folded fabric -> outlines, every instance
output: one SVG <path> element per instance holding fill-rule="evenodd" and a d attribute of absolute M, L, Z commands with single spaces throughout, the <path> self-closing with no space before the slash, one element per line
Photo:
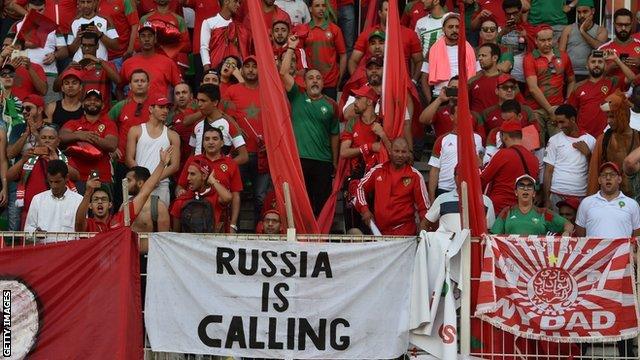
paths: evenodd
<path fill-rule="evenodd" d="M 67 156 L 75 157 L 79 157 L 85 160 L 98 160 L 103 156 L 102 151 L 92 144 L 83 141 L 79 141 L 76 143 L 71 145 L 66 148 L 65 152 Z"/>
<path fill-rule="evenodd" d="M 446 81 L 448 81 L 451 77 L 451 69 L 449 57 L 447 51 L 447 47 L 444 36 L 443 36 L 433 44 L 429 50 L 428 61 L 429 59 L 429 84 L 432 85 Z M 474 76 L 476 72 L 476 62 L 474 50 L 468 42 L 466 42 L 466 58 L 465 65 L 467 69 L 468 78 Z"/>

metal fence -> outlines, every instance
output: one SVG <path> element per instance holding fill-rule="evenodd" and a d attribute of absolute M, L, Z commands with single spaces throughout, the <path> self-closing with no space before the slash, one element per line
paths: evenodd
<path fill-rule="evenodd" d="M 472 321 L 479 320 L 473 317 L 473 310 L 469 306 L 471 296 L 469 292 L 463 292 L 459 319 L 460 327 L 460 349 L 462 354 L 486 359 L 499 360 L 526 360 L 530 359 L 549 360 L 574 359 L 587 360 L 605 359 L 610 360 L 640 360 L 638 352 L 638 339 L 615 343 L 605 343 L 581 344 L 527 341 L 522 338 L 517 338 L 505 332 L 492 328 L 490 332 L 480 330 L 480 334 L 474 334 L 478 340 L 484 343 L 492 343 L 496 336 L 501 338 L 502 347 L 491 352 L 474 353 L 470 351 L 471 338 L 470 325 Z M 404 237 L 389 237 L 330 235 L 296 235 L 294 231 L 285 236 L 245 234 L 228 235 L 240 240 L 293 241 L 349 243 L 396 240 Z M 30 234 L 22 232 L 0 232 L 0 248 L 33 246 L 44 243 L 85 239 L 95 235 L 92 233 L 48 233 Z M 208 360 L 233 359 L 215 356 L 159 353 L 153 353 L 145 339 L 145 359 L 154 360 Z M 471 260 L 470 244 L 467 244 L 463 249 L 463 275 L 469 274 Z M 141 283 L 146 285 L 146 254 L 141 254 Z M 640 286 L 640 267 L 636 266 L 636 295 L 639 295 L 637 290 Z M 149 241 L 149 233 L 139 233 L 138 242 Z M 635 246 L 634 253 L 635 264 L 640 263 L 640 254 Z M 414 358 L 422 353 L 410 351 L 404 358 Z M 479 278 L 466 276 L 462 281 L 477 282 Z M 473 238 L 471 243 L 478 243 L 482 240 Z M 217 235 L 211 234 L 201 234 L 205 237 L 212 237 Z M 481 260 L 483 255 L 479 252 L 476 260 Z"/>

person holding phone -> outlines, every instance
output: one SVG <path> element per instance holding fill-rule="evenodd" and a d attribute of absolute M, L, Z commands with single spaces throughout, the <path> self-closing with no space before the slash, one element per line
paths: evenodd
<path fill-rule="evenodd" d="M 107 61 L 108 57 L 107 49 L 113 50 L 117 50 L 119 47 L 118 33 L 110 21 L 103 17 L 98 15 L 97 10 L 98 4 L 98 0 L 78 0 L 78 17 L 71 24 L 71 33 L 68 38 L 68 44 L 69 53 L 73 55 L 73 61 L 80 62 L 83 58 L 83 50 L 81 47 L 82 36 L 88 33 L 93 33 L 99 39 L 99 46 L 96 55 L 97 58 Z"/>
<path fill-rule="evenodd" d="M 634 17 L 632 12 L 625 8 L 620 8 L 614 12 L 614 28 L 615 38 L 599 47 L 598 50 L 613 50 L 624 64 L 626 65 L 636 74 L 640 73 L 640 39 L 631 36 L 634 24 Z M 625 75 L 622 69 L 613 59 L 609 59 L 606 63 L 606 76 L 614 76 L 618 78 L 618 87 L 624 91 L 628 89 L 628 85 L 625 81 Z"/>

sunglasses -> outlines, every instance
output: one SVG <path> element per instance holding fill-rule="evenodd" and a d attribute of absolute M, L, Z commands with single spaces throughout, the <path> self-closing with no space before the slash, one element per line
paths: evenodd
<path fill-rule="evenodd" d="M 134 114 L 134 116 L 138 117 L 141 116 L 142 111 L 143 107 L 143 104 L 141 103 L 137 103 L 136 106 Z"/>
<path fill-rule="evenodd" d="M 0 77 L 14 77 L 16 73 L 8 71 L 3 71 L 5 72 L 0 72 Z"/>
<path fill-rule="evenodd" d="M 481 27 L 481 30 L 484 32 L 493 33 L 497 31 L 497 27 Z"/>
<path fill-rule="evenodd" d="M 531 183 L 519 183 L 515 186 L 519 189 L 524 190 L 531 190 L 535 188 L 535 185 Z"/>

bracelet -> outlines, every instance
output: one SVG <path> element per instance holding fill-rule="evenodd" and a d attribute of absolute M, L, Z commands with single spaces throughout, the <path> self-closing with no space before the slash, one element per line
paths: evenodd
<path fill-rule="evenodd" d="M 237 225 L 233 224 L 230 224 L 230 228 L 236 231 L 238 231 L 238 229 Z"/>

